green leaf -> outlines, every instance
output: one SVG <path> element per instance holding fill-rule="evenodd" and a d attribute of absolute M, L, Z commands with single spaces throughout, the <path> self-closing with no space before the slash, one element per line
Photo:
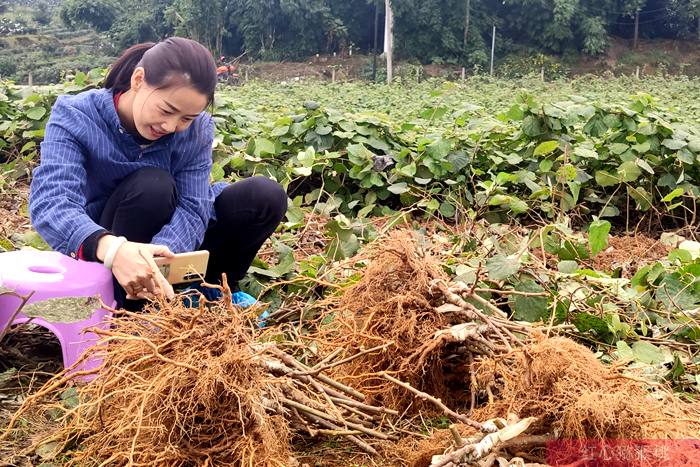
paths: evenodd
<path fill-rule="evenodd" d="M 217 163 L 213 163 L 212 166 L 211 172 L 211 176 L 214 182 L 218 182 L 224 178 L 225 174 L 223 167 L 219 164 Z"/>
<path fill-rule="evenodd" d="M 444 160 L 450 152 L 452 144 L 449 140 L 441 138 L 436 141 L 427 147 L 427 153 L 433 158 L 437 160 Z"/>
<path fill-rule="evenodd" d="M 611 227 L 611 223 L 605 220 L 598 219 L 591 223 L 588 230 L 589 236 L 589 242 L 591 250 L 591 254 L 594 256 L 607 247 L 608 243 L 608 238 Z"/>
<path fill-rule="evenodd" d="M 447 161 L 452 164 L 452 172 L 459 172 L 463 170 L 469 163 L 469 159 L 467 155 L 464 151 L 456 151 L 451 153 L 447 157 Z"/>
<path fill-rule="evenodd" d="M 297 167 L 293 168 L 293 173 L 298 175 L 307 177 L 311 175 L 313 171 L 313 167 Z"/>
<path fill-rule="evenodd" d="M 624 341 L 620 340 L 616 344 L 617 349 L 615 353 L 618 359 L 623 360 L 633 361 L 635 359 L 635 355 L 631 347 Z"/>
<path fill-rule="evenodd" d="M 525 115 L 525 114 L 520 105 L 521 104 L 514 104 L 508 111 L 505 115 L 511 120 L 513 120 L 518 121 L 523 119 Z"/>
<path fill-rule="evenodd" d="M 687 143 L 685 141 L 674 139 L 664 139 L 661 144 L 667 148 L 673 150 L 678 150 L 686 146 Z"/>
<path fill-rule="evenodd" d="M 547 159 L 542 159 L 544 160 L 541 160 L 539 165 L 540 167 L 540 171 L 543 172 L 549 172 L 552 168 L 554 164 L 555 163 L 551 160 Z"/>
<path fill-rule="evenodd" d="M 613 333 L 610 330 L 607 322 L 600 317 L 587 313 L 577 313 L 572 320 L 573 323 L 581 333 L 592 332 L 600 339 L 604 340 L 606 342 L 610 342 L 614 337 Z"/>
<path fill-rule="evenodd" d="M 689 139 L 688 146 L 687 146 L 690 151 L 695 152 L 695 153 L 700 152 L 700 138 L 692 136 Z"/>
<path fill-rule="evenodd" d="M 643 154 L 648 152 L 651 148 L 651 146 L 649 142 L 648 141 L 646 142 L 634 145 L 630 148 L 640 154 Z"/>
<path fill-rule="evenodd" d="M 615 206 L 604 206 L 600 213 L 598 217 L 616 217 L 620 215 L 620 210 Z"/>
<path fill-rule="evenodd" d="M 33 107 L 27 110 L 25 114 L 29 119 L 34 120 L 39 120 L 41 119 L 46 115 L 47 111 L 44 107 L 38 106 L 37 107 Z"/>
<path fill-rule="evenodd" d="M 648 162 L 642 159 L 637 159 L 636 162 L 637 165 L 648 173 L 653 175 L 655 173 L 654 170 Z"/>
<path fill-rule="evenodd" d="M 655 135 L 657 133 L 657 129 L 656 125 L 648 123 L 642 123 L 637 130 L 639 134 L 647 136 Z"/>
<path fill-rule="evenodd" d="M 285 224 L 287 228 L 290 228 L 303 225 L 305 220 L 305 213 L 302 208 L 290 203 L 287 210 L 286 214 L 286 218 L 287 222 Z"/>
<path fill-rule="evenodd" d="M 315 132 L 319 135 L 321 136 L 328 135 L 332 130 L 332 126 L 320 125 L 315 128 Z"/>
<path fill-rule="evenodd" d="M 417 170 L 417 166 L 415 162 L 411 162 L 411 163 L 397 169 L 398 173 L 407 177 L 414 177 L 416 174 Z"/>
<path fill-rule="evenodd" d="M 456 215 L 456 210 L 455 206 L 451 203 L 447 202 L 444 202 L 440 204 L 439 211 L 443 216 L 448 218 L 452 218 Z"/>
<path fill-rule="evenodd" d="M 603 170 L 595 171 L 595 179 L 597 184 L 602 187 L 612 186 L 616 185 L 620 183 L 620 179 Z"/>
<path fill-rule="evenodd" d="M 436 199 L 430 199 L 426 205 L 426 209 L 431 212 L 433 212 L 439 209 L 440 205 L 439 201 Z"/>
<path fill-rule="evenodd" d="M 575 273 L 578 269 L 578 263 L 577 261 L 569 260 L 563 260 L 565 261 L 560 261 L 558 264 L 558 270 L 563 273 L 567 274 L 571 274 Z"/>
<path fill-rule="evenodd" d="M 633 161 L 628 161 L 621 164 L 618 169 L 618 173 L 620 174 L 622 181 L 627 182 L 631 182 L 637 180 L 641 174 L 641 171 L 638 165 Z"/>
<path fill-rule="evenodd" d="M 527 296 L 514 294 L 509 297 L 509 305 L 513 312 L 513 318 L 520 321 L 535 322 L 545 320 L 549 314 L 548 304 L 548 300 L 546 296 Z M 514 290 L 519 292 L 532 293 L 541 293 L 546 291 L 538 283 L 531 279 L 525 279 L 515 284 Z"/>
<path fill-rule="evenodd" d="M 271 140 L 264 138 L 254 138 L 254 150 L 253 154 L 259 157 L 265 155 L 273 155 L 276 153 L 275 144 Z"/>
<path fill-rule="evenodd" d="M 688 285 L 681 281 L 679 272 L 672 274 L 668 274 L 662 279 L 656 292 L 656 297 L 664 306 L 668 311 L 673 312 L 680 310 L 689 310 L 695 308 L 700 300 L 700 296 L 696 295 Z"/>
<path fill-rule="evenodd" d="M 70 387 L 62 392 L 61 395 L 62 404 L 65 408 L 69 409 L 73 409 L 79 405 L 79 396 L 76 387 Z"/>
<path fill-rule="evenodd" d="M 574 154 L 582 158 L 594 159 L 598 159 L 599 156 L 597 152 L 594 150 L 582 147 L 576 147 L 574 150 Z"/>
<path fill-rule="evenodd" d="M 658 364 L 663 363 L 665 359 L 662 350 L 647 341 L 638 341 L 633 343 L 631 347 L 635 360 L 649 364 Z"/>
<path fill-rule="evenodd" d="M 527 136 L 532 137 L 536 137 L 542 133 L 541 125 L 539 120 L 536 116 L 528 115 L 523 121 L 523 125 L 522 127 L 523 131 Z"/>
<path fill-rule="evenodd" d="M 592 118 L 589 121 L 584 127 L 584 132 L 594 137 L 601 136 L 608 130 L 608 128 L 603 118 L 602 118 L 597 115 Z"/>
<path fill-rule="evenodd" d="M 678 355 L 674 353 L 673 358 L 673 362 L 672 366 L 670 370 L 664 377 L 665 380 L 670 381 L 677 381 L 686 373 L 684 365 Z"/>
<path fill-rule="evenodd" d="M 333 220 L 328 223 L 326 227 L 328 233 L 332 238 L 326 248 L 326 254 L 333 260 L 340 260 L 351 257 L 360 249 L 360 242 L 358 238 L 354 233 L 352 228 L 342 225 L 339 220 Z"/>
<path fill-rule="evenodd" d="M 278 254 L 278 263 L 274 266 L 266 269 L 254 266 L 249 268 L 249 272 L 256 273 L 263 276 L 273 278 L 279 278 L 293 271 L 295 268 L 296 263 L 294 257 L 292 248 L 278 241 L 275 245 L 275 249 Z"/>
<path fill-rule="evenodd" d="M 662 201 L 667 203 L 671 202 L 678 197 L 683 195 L 685 193 L 685 189 L 683 188 L 676 188 L 668 194 L 663 198 L 662 197 Z"/>
<path fill-rule="evenodd" d="M 546 141 L 539 144 L 535 149 L 533 155 L 538 156 L 549 154 L 554 151 L 559 147 L 559 142 L 554 140 Z"/>
<path fill-rule="evenodd" d="M 347 146 L 348 155 L 351 163 L 357 166 L 363 166 L 369 162 L 371 162 L 373 155 L 363 144 L 359 143 L 357 144 L 352 144 Z"/>
<path fill-rule="evenodd" d="M 53 460 L 58 457 L 61 452 L 61 449 L 64 445 L 64 443 L 59 441 L 51 441 L 39 445 L 35 450 L 36 455 L 43 461 L 48 461 Z"/>
<path fill-rule="evenodd" d="M 20 150 L 20 153 L 24 153 L 36 147 L 36 142 L 34 141 L 30 141 L 26 143 L 25 143 Z"/>
<path fill-rule="evenodd" d="M 396 183 L 389 186 L 388 188 L 386 189 L 392 193 L 399 195 L 408 191 L 410 191 L 406 182 L 399 182 L 401 183 Z"/>
<path fill-rule="evenodd" d="M 622 143 L 614 143 L 609 146 L 609 148 L 610 152 L 616 155 L 619 155 L 625 152 L 629 149 L 629 145 Z"/>
<path fill-rule="evenodd" d="M 508 278 L 517 273 L 520 269 L 520 264 L 516 257 L 512 255 L 510 256 L 499 254 L 488 259 L 486 263 L 486 268 L 490 279 L 495 280 L 503 280 Z"/>
<path fill-rule="evenodd" d="M 515 214 L 521 214 L 527 212 L 529 208 L 528 204 L 525 201 L 515 197 L 513 197 L 508 205 L 509 209 Z"/>
<path fill-rule="evenodd" d="M 678 248 L 680 249 L 675 249 L 669 252 L 667 257 L 669 261 L 673 263 L 673 262 L 678 261 L 681 263 L 687 263 L 692 261 L 693 259 L 691 252 L 687 250 Z"/>
<path fill-rule="evenodd" d="M 280 137 L 287 134 L 289 130 L 290 126 L 288 125 L 284 125 L 286 126 L 279 126 L 274 128 L 271 133 L 271 136 L 278 137 Z"/>
<path fill-rule="evenodd" d="M 637 187 L 627 186 L 627 192 L 636 202 L 638 209 L 642 211 L 646 211 L 650 209 L 652 205 L 652 196 L 642 187 Z"/>

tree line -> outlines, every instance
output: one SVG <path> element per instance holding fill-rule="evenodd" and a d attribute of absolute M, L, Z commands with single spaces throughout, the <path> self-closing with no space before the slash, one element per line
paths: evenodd
<path fill-rule="evenodd" d="M 174 34 L 191 37 L 207 45 L 217 55 L 236 56 L 244 53 L 251 58 L 267 60 L 286 60 L 303 59 L 318 53 L 344 53 L 353 50 L 368 53 L 383 47 L 385 2 L 390 1 L 394 19 L 394 54 L 401 59 L 460 64 L 466 66 L 483 66 L 488 63 L 494 26 L 497 32 L 496 53 L 500 56 L 510 53 L 586 54 L 595 55 L 605 52 L 612 36 L 628 38 L 636 44 L 638 38 L 698 39 L 700 34 L 700 0 L 63 0 L 60 9 L 61 18 L 68 25 L 88 25 L 109 35 L 115 47 L 120 49 L 138 42 L 155 40 Z"/>

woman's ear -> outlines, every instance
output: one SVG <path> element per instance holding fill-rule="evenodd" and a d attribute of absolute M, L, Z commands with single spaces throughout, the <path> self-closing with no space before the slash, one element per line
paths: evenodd
<path fill-rule="evenodd" d="M 137 67 L 133 72 L 131 77 L 131 81 L 130 85 L 132 90 L 137 91 L 144 86 L 145 82 L 145 71 L 143 67 Z"/>

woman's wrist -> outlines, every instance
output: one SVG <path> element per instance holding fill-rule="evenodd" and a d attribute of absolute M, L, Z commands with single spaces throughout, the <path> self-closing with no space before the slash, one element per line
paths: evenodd
<path fill-rule="evenodd" d="M 127 239 L 124 237 L 115 237 L 110 243 L 106 251 L 104 258 L 104 266 L 111 270 L 113 263 L 118 251 L 123 244 L 127 242 Z"/>
<path fill-rule="evenodd" d="M 117 237 L 111 234 L 109 234 L 101 237 L 98 241 L 95 255 L 97 260 L 103 263 L 108 249 L 110 245 Z"/>
<path fill-rule="evenodd" d="M 83 242 L 79 250 L 78 259 L 95 262 L 96 261 L 101 261 L 97 256 L 97 250 L 99 242 L 103 237 L 108 235 L 112 235 L 112 233 L 106 229 L 102 229 L 95 232 L 87 237 Z"/>

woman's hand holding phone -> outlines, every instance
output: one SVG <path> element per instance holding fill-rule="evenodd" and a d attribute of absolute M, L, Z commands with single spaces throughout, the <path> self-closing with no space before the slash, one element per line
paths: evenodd
<path fill-rule="evenodd" d="M 170 258 L 174 256 L 167 246 L 132 242 L 126 241 L 118 247 L 112 262 L 112 271 L 116 279 L 125 290 L 127 294 L 127 299 L 152 299 L 162 293 L 168 298 L 174 297 L 174 292 L 172 287 L 160 272 L 154 260 L 155 256 Z M 101 238 L 98 244 L 97 257 L 103 261 L 110 242 L 118 241 L 117 237 L 109 235 Z"/>

